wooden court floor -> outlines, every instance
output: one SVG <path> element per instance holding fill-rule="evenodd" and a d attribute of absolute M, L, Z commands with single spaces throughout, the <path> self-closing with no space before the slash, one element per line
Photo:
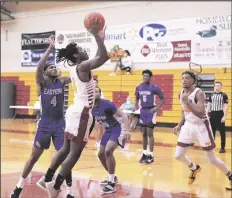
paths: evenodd
<path fill-rule="evenodd" d="M 139 164 L 138 161 L 141 156 L 142 147 L 141 142 L 142 137 L 140 132 L 133 132 L 131 141 L 127 145 L 124 150 L 118 148 L 115 153 L 117 166 L 116 171 L 120 181 L 117 187 L 117 192 L 110 195 L 101 195 L 100 181 L 105 178 L 107 174 L 102 167 L 97 157 L 97 151 L 94 145 L 95 142 L 92 136 L 88 144 L 79 161 L 75 166 L 73 170 L 73 189 L 75 197 L 86 198 L 96 198 L 100 197 L 111 198 L 121 197 L 140 198 L 223 198 L 231 198 L 231 191 L 226 191 L 224 187 L 229 185 L 227 177 L 208 162 L 205 157 L 201 149 L 197 146 L 193 149 L 189 149 L 189 155 L 194 161 L 202 166 L 202 171 L 199 175 L 195 183 L 191 185 L 187 184 L 188 178 L 190 171 L 183 165 L 174 159 L 176 140 L 176 136 L 172 134 L 171 129 L 165 128 L 157 128 L 155 131 L 155 161 L 152 165 Z M 30 120 L 24 120 L 19 119 L 15 120 L 1 120 L 1 198 L 5 198 L 9 197 L 12 190 L 20 178 L 23 167 L 30 154 L 35 131 L 36 129 L 36 124 Z M 45 152 L 35 166 L 32 172 L 28 178 L 21 197 L 24 198 L 46 198 L 48 194 L 37 188 L 35 184 L 42 175 L 47 169 L 52 157 L 55 152 L 53 146 L 51 149 Z M 224 155 L 217 152 L 220 147 L 220 136 L 217 134 L 216 141 L 217 147 L 216 152 L 217 156 L 221 159 L 231 168 L 231 132 L 227 133 L 227 151 Z M 64 183 L 59 197 L 65 197 L 66 191 Z"/>

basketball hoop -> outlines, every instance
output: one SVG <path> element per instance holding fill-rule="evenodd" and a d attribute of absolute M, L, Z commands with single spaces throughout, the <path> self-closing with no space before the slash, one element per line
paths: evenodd
<path fill-rule="evenodd" d="M 196 77 L 196 82 L 195 82 L 197 87 L 201 87 L 202 83 L 202 79 L 200 78 L 198 74 L 202 73 L 202 66 L 199 64 L 195 64 L 197 63 L 190 62 L 189 65 L 189 69 L 193 72 L 195 73 Z"/>
<path fill-rule="evenodd" d="M 190 70 L 196 73 L 197 74 L 202 73 L 202 65 L 196 63 L 190 62 L 189 65 Z"/>

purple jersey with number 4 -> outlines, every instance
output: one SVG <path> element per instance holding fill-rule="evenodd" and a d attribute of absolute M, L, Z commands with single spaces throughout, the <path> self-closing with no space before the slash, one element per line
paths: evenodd
<path fill-rule="evenodd" d="M 63 118 L 64 104 L 64 86 L 62 82 L 58 79 L 57 79 L 55 83 L 47 84 L 43 85 L 43 86 L 41 89 L 41 113 L 41 118 L 45 118 L 56 119 L 56 120 L 61 119 Z"/>
<path fill-rule="evenodd" d="M 163 93 L 159 87 L 152 84 L 141 83 L 140 85 L 136 87 L 135 95 L 137 100 L 140 100 L 141 104 L 140 104 L 142 108 L 154 107 L 155 105 L 155 95 L 158 95 L 162 100 L 163 96 Z"/>
<path fill-rule="evenodd" d="M 44 84 L 41 88 L 41 118 L 38 123 L 38 126 L 36 134 L 34 141 L 34 146 L 40 149 L 49 149 L 51 140 L 53 141 L 54 146 L 56 150 L 60 150 L 62 148 L 64 140 L 64 134 L 65 122 L 63 113 L 64 103 L 64 86 L 62 82 L 58 79 L 57 79 L 55 83 L 48 84 Z"/>

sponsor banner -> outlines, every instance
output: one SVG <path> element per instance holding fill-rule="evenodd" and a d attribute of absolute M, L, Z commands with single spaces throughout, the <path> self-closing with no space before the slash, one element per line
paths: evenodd
<path fill-rule="evenodd" d="M 49 38 L 52 34 L 55 35 L 55 31 L 50 31 L 52 32 L 34 33 L 29 33 L 31 34 L 23 33 L 21 36 L 21 66 L 37 66 L 38 63 L 40 59 L 41 58 L 48 47 L 49 45 Z M 49 55 L 48 62 L 55 62 L 55 48 L 54 51 Z"/>
<path fill-rule="evenodd" d="M 209 65 L 218 64 L 231 64 L 231 38 L 225 38 L 223 39 L 197 40 L 192 41 L 191 61 L 198 64 L 211 64 Z"/>
<path fill-rule="evenodd" d="M 204 40 L 210 40 L 216 38 L 229 38 L 231 33 L 231 15 L 225 15 L 221 16 L 186 18 L 175 20 L 140 23 L 128 24 L 113 26 L 108 26 L 106 30 L 105 43 L 111 61 L 117 61 L 126 49 L 131 53 L 134 63 L 163 62 L 174 62 L 191 61 L 191 44 L 190 40 L 194 39 L 199 41 Z M 94 37 L 86 30 L 78 31 L 67 32 L 63 31 L 57 32 L 56 48 L 61 49 L 71 42 L 75 42 L 86 50 L 90 58 L 94 57 L 96 53 L 97 47 Z"/>
<path fill-rule="evenodd" d="M 227 15 L 220 15 L 201 17 L 197 17 L 195 20 L 194 28 L 195 30 L 195 38 L 200 38 L 204 39 L 211 38 L 226 38 L 231 37 L 231 14 Z"/>
<path fill-rule="evenodd" d="M 92 34 L 87 31 L 88 30 L 84 30 L 82 31 L 56 31 L 56 44 L 55 42 L 56 49 L 66 48 L 67 45 L 74 42 L 75 43 L 79 46 L 83 48 L 87 53 L 90 58 L 92 58 L 95 56 L 97 49 L 97 45 L 95 40 Z M 64 63 L 60 63 L 58 64 L 62 64 Z"/>
<path fill-rule="evenodd" d="M 191 43 L 190 39 L 185 41 L 181 41 L 165 42 L 159 42 L 147 43 L 139 44 L 132 57 L 134 62 L 149 62 L 158 63 L 179 62 L 189 62 L 191 57 Z"/>
<path fill-rule="evenodd" d="M 177 40 L 177 42 L 180 38 L 184 40 L 188 40 L 190 37 L 191 25 L 194 25 L 195 19 L 193 18 L 189 18 L 191 19 L 172 20 L 168 21 L 155 22 L 139 23 L 129 24 L 117 26 L 108 26 L 106 32 L 106 36 L 105 40 L 112 43 L 115 42 L 125 42 L 123 41 L 130 42 L 132 41 L 137 42 L 141 42 L 168 41 L 173 41 Z"/>

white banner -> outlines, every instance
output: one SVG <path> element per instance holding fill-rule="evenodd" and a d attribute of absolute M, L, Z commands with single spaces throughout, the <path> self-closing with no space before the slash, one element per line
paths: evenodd
<path fill-rule="evenodd" d="M 202 45 L 207 45 L 205 40 L 219 38 L 229 38 L 231 34 L 231 15 L 227 16 L 215 16 L 196 18 L 188 18 L 175 20 L 156 22 L 139 23 L 131 24 L 126 24 L 118 26 L 108 26 L 106 31 L 105 44 L 109 53 L 111 60 L 117 60 L 122 55 L 124 50 L 128 50 L 131 54 L 134 63 L 163 62 L 168 62 L 173 61 L 178 62 L 191 60 L 191 40 L 198 40 L 193 43 L 203 42 Z M 91 58 L 95 56 L 97 48 L 97 46 L 93 36 L 87 30 L 75 31 L 70 32 L 66 31 L 57 31 L 56 48 L 61 49 L 71 42 L 75 42 L 86 50 L 90 57 Z"/>
<path fill-rule="evenodd" d="M 214 16 L 198 17 L 195 20 L 194 28 L 195 34 L 195 38 L 219 38 L 227 38 L 231 37 L 231 15 L 218 15 Z"/>
<path fill-rule="evenodd" d="M 215 39 L 197 40 L 192 41 L 192 46 L 191 61 L 198 64 L 231 64 L 231 38 L 218 39 L 214 38 Z"/>
<path fill-rule="evenodd" d="M 83 48 L 88 54 L 90 58 L 93 58 L 95 55 L 97 48 L 97 46 L 93 36 L 92 35 L 92 34 L 85 30 L 81 31 L 56 31 L 56 41 L 55 45 L 56 49 L 58 49 L 65 48 L 69 43 L 73 42 L 77 43 L 77 45 Z"/>

